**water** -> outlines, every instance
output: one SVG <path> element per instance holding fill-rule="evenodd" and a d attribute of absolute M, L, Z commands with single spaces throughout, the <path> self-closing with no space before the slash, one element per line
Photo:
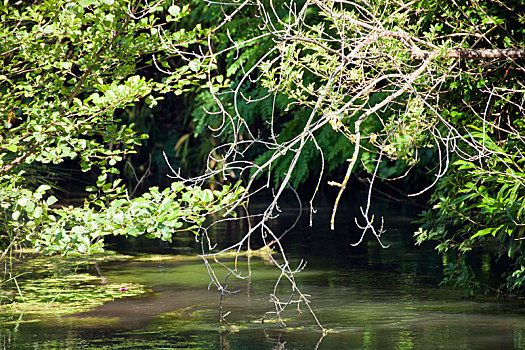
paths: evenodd
<path fill-rule="evenodd" d="M 143 283 L 153 291 L 144 296 L 110 302 L 84 314 L 26 322 L 23 314 L 19 323 L 0 327 L 0 349 L 149 349 L 154 348 L 255 349 L 525 349 L 525 304 L 519 300 L 500 301 L 487 299 L 463 300 L 456 292 L 444 287 L 438 287 L 443 262 L 430 247 L 414 247 L 411 239 L 414 228 L 409 221 L 418 210 L 397 204 L 380 203 L 373 208 L 377 215 L 385 215 L 384 243 L 390 244 L 390 248 L 382 249 L 372 236 L 358 247 L 351 246 L 361 235 L 355 227 L 353 216 L 357 211 L 351 203 L 343 203 L 337 221 L 338 231 L 329 231 L 330 207 L 322 203 L 311 229 L 306 216 L 284 240 L 292 264 L 297 265 L 301 259 L 307 260 L 307 268 L 296 277 L 301 290 L 310 295 L 311 304 L 321 322 L 330 332 L 324 335 L 304 306 L 299 310 L 293 304 L 282 315 L 286 324 L 283 328 L 270 318 L 261 323 L 262 316 L 274 306 L 268 299 L 279 273 L 273 266 L 258 258 L 250 259 L 251 278 L 243 280 L 228 278 L 228 288 L 239 292 L 223 296 L 222 309 L 230 326 L 219 323 L 219 307 L 220 293 L 213 287 L 208 290 L 209 278 L 202 261 L 176 258 L 157 261 L 113 264 L 101 267 L 104 276 L 110 281 Z M 214 227 L 211 237 L 222 242 L 235 240 L 245 224 L 228 223 Z M 295 217 L 295 210 L 288 210 L 271 226 L 277 230 L 287 228 Z M 187 250 L 199 250 L 191 236 L 180 236 L 178 246 L 185 245 Z M 248 273 L 248 261 L 243 257 L 239 263 L 239 270 Z M 284 285 L 277 291 L 280 297 L 285 298 L 289 289 Z M 222 280 L 227 273 L 217 270 Z M 224 259 L 227 264 L 233 264 L 232 259 Z"/>

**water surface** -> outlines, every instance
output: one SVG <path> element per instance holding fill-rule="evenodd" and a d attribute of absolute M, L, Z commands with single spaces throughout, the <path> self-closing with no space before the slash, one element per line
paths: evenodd
<path fill-rule="evenodd" d="M 325 337 L 305 307 L 290 306 L 283 314 L 285 325 L 281 326 L 270 317 L 263 323 L 260 319 L 273 307 L 268 298 L 280 273 L 274 266 L 260 259 L 240 259 L 239 270 L 246 274 L 251 270 L 252 278 L 240 280 L 228 278 L 228 288 L 237 293 L 222 296 L 222 309 L 218 306 L 221 295 L 213 285 L 208 289 L 210 279 L 202 261 L 187 259 L 167 259 L 156 261 L 113 264 L 100 267 L 104 275 L 110 281 L 126 283 L 142 283 L 153 291 L 144 296 L 107 303 L 87 313 L 58 318 L 50 318 L 28 322 L 22 314 L 19 323 L 0 326 L 0 349 L 149 349 L 154 348 L 253 349 L 525 349 L 525 304 L 519 300 L 463 299 L 451 289 L 438 286 L 443 262 L 430 247 L 414 247 L 412 241 L 414 226 L 409 223 L 418 210 L 398 203 L 378 203 L 374 209 L 377 215 L 385 215 L 384 243 L 391 245 L 384 250 L 372 236 L 357 247 L 350 246 L 360 235 L 354 224 L 355 206 L 349 201 L 341 207 L 336 231 L 329 231 L 330 207 L 321 203 L 312 228 L 305 217 L 284 240 L 293 265 L 298 265 L 301 259 L 307 260 L 307 268 L 296 277 L 302 291 L 310 295 L 311 304 L 321 322 L 330 331 Z M 212 238 L 224 244 L 239 237 L 244 225 L 230 222 L 215 227 L 211 233 Z M 173 252 L 198 251 L 199 246 L 191 236 L 180 236 Z M 271 225 L 277 231 L 284 229 L 294 221 L 297 210 L 290 209 Z M 219 323 L 219 312 L 230 312 L 226 318 L 229 325 Z M 285 299 L 289 290 L 285 284 L 278 291 L 278 296 Z M 223 280 L 227 272 L 217 270 Z"/>

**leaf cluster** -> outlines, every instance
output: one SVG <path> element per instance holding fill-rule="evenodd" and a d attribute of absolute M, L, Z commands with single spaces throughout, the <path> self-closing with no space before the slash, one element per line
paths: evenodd
<path fill-rule="evenodd" d="M 148 135 L 137 134 L 134 123 L 124 123 L 119 116 L 123 110 L 139 103 L 154 107 L 164 94 L 180 94 L 196 83 L 206 69 L 213 66 L 209 59 L 191 58 L 187 64 L 180 64 L 180 50 L 201 42 L 207 33 L 198 25 L 188 29 L 179 25 L 191 12 L 189 4 L 182 3 L 177 5 L 164 1 L 142 4 L 129 1 L 97 0 L 67 1 L 41 1 L 37 4 L 5 1 L 0 6 L 0 35 L 2 42 L 0 53 L 0 180 L 2 248 L 11 248 L 16 244 L 30 244 L 50 252 L 89 253 L 101 250 L 104 235 L 112 234 L 147 235 L 168 240 L 177 229 L 193 229 L 202 222 L 202 215 L 216 209 L 228 192 L 209 193 L 198 188 L 180 188 L 161 191 L 153 188 L 141 197 L 130 199 L 120 176 L 122 165 Z M 59 164 L 76 167 L 98 181 L 92 186 L 88 186 L 89 196 L 82 207 L 68 207 L 48 192 L 57 187 L 52 183 L 39 186 L 39 178 L 46 168 L 52 169 Z"/>

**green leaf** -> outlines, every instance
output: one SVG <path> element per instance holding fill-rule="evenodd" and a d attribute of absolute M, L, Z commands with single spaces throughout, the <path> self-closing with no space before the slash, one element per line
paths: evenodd
<path fill-rule="evenodd" d="M 194 60 L 193 60 L 188 63 L 188 66 L 192 71 L 197 72 L 198 70 L 199 65 L 198 61 Z"/>
<path fill-rule="evenodd" d="M 78 3 L 83 7 L 85 7 L 97 4 L 99 3 L 99 0 L 79 0 Z"/>
<path fill-rule="evenodd" d="M 37 219 L 41 217 L 42 216 L 42 212 L 43 212 L 41 207 L 36 207 L 32 214 L 33 218 Z"/>
<path fill-rule="evenodd" d="M 81 243 L 77 248 L 78 251 L 83 254 L 87 252 L 87 248 L 85 244 L 83 243 Z"/>
<path fill-rule="evenodd" d="M 22 213 L 18 210 L 17 210 L 13 212 L 12 215 L 12 219 L 16 221 L 18 220 L 21 214 Z"/>
<path fill-rule="evenodd" d="M 36 206 L 35 202 L 31 201 L 28 201 L 25 207 L 26 212 L 31 213 L 33 212 Z"/>
<path fill-rule="evenodd" d="M 17 204 L 22 207 L 25 207 L 29 201 L 29 199 L 24 197 L 17 199 Z"/>
<path fill-rule="evenodd" d="M 200 193 L 200 197 L 201 199 L 204 203 L 211 202 L 214 198 L 213 192 L 211 190 L 207 189 L 206 189 Z"/>
<path fill-rule="evenodd" d="M 180 7 L 176 5 L 171 5 L 168 9 L 169 14 L 174 17 L 176 17 L 180 12 Z"/>
<path fill-rule="evenodd" d="M 44 185 L 40 185 L 36 191 L 36 192 L 43 193 L 52 188 L 48 185 L 42 184 Z"/>
<path fill-rule="evenodd" d="M 46 203 L 49 207 L 50 206 L 56 203 L 58 200 L 55 196 L 51 195 L 51 196 L 47 198 Z"/>
<path fill-rule="evenodd" d="M 494 233 L 492 232 L 498 229 L 494 228 L 487 228 L 485 229 L 480 230 L 470 238 L 472 239 L 485 236 L 486 235 Z"/>

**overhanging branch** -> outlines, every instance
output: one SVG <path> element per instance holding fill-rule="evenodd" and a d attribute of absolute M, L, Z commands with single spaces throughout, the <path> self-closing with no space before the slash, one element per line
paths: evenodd
<path fill-rule="evenodd" d="M 446 52 L 445 57 L 454 58 L 479 59 L 486 59 L 517 58 L 525 58 L 525 50 L 513 49 L 466 49 L 461 48 L 457 49 L 452 49 Z M 413 55 L 414 58 L 426 58 L 430 56 L 434 56 L 439 53 L 436 51 L 423 51 L 421 52 L 414 52 Z"/>

